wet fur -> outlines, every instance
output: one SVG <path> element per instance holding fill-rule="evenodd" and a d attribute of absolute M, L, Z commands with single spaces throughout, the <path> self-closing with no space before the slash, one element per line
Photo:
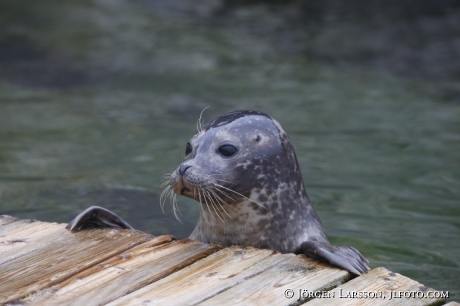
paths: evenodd
<path fill-rule="evenodd" d="M 294 149 L 287 135 L 278 122 L 266 114 L 255 111 L 234 111 L 218 117 L 212 120 L 195 134 L 190 141 L 192 151 L 186 155 L 183 162 L 169 177 L 170 188 L 176 193 L 193 198 L 202 204 L 200 218 L 190 238 L 204 242 L 218 241 L 227 244 L 251 245 L 260 248 L 266 248 L 285 253 L 304 253 L 319 258 L 325 259 L 356 274 L 361 274 L 367 272 L 366 260 L 355 248 L 343 246 L 334 246 L 329 243 L 320 219 L 311 205 L 304 186 Z M 238 147 L 238 153 L 230 158 L 223 157 L 217 152 L 219 145 L 230 144 Z M 178 172 L 181 166 L 188 169 L 183 173 Z"/>
<path fill-rule="evenodd" d="M 200 115 L 197 125 L 198 132 L 190 139 L 183 162 L 174 170 L 166 174 L 163 193 L 160 198 L 162 209 L 167 198 L 171 199 L 175 216 L 180 220 L 177 205 L 177 195 L 182 195 L 192 198 L 201 203 L 201 211 L 199 221 L 189 238 L 204 242 L 216 241 L 229 245 L 234 244 L 266 248 L 285 253 L 303 253 L 315 258 L 326 260 L 355 274 L 362 274 L 368 272 L 367 261 L 355 248 L 347 246 L 334 246 L 329 243 L 320 219 L 311 205 L 305 189 L 294 149 L 287 135 L 278 122 L 266 114 L 258 111 L 241 110 L 227 113 L 215 118 L 203 126 Z M 113 213 L 101 207 L 93 206 L 83 212 L 70 222 L 67 228 L 73 231 L 94 227 L 130 228 L 132 227 Z M 227 143 L 238 150 L 233 156 L 227 157 L 220 153 L 219 148 Z"/>

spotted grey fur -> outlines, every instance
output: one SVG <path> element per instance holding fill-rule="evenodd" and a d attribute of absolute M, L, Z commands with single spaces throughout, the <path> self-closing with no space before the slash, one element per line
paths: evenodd
<path fill-rule="evenodd" d="M 212 120 L 203 127 L 190 139 L 184 160 L 170 176 L 168 188 L 178 194 L 193 198 L 201 203 L 202 208 L 199 221 L 189 238 L 204 242 L 216 241 L 229 245 L 237 244 L 270 249 L 284 253 L 304 253 L 312 257 L 324 259 L 355 274 L 362 274 L 368 272 L 367 261 L 354 247 L 330 245 L 321 222 L 311 205 L 304 186 L 294 149 L 288 136 L 276 120 L 261 111 L 240 110 L 224 114 Z M 230 145 L 236 149 L 236 153 L 228 157 L 219 153 L 220 147 Z M 75 227 L 80 222 L 74 220 L 71 226 Z"/>

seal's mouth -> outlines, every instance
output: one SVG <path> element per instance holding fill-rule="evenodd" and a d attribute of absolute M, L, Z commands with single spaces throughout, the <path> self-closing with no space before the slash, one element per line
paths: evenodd
<path fill-rule="evenodd" d="M 188 188 L 186 187 L 185 187 L 181 189 L 181 195 L 186 195 L 184 194 L 192 191 Z"/>

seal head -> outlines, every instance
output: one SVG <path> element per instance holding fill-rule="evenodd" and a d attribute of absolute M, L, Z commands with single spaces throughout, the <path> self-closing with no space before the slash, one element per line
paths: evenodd
<path fill-rule="evenodd" d="M 229 245 L 236 244 L 267 248 L 281 252 L 305 253 L 312 256 L 323 258 L 356 274 L 367 272 L 366 259 L 353 247 L 334 246 L 329 243 L 320 219 L 311 205 L 304 186 L 294 149 L 288 136 L 276 120 L 261 111 L 239 110 L 224 114 L 212 120 L 194 135 L 186 145 L 184 160 L 170 176 L 170 186 L 175 193 L 195 199 L 202 204 L 200 218 L 190 238 L 204 242 L 216 241 Z"/>

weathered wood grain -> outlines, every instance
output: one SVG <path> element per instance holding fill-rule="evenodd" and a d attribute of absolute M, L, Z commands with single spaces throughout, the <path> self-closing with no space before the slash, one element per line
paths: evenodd
<path fill-rule="evenodd" d="M 161 236 L 114 257 L 80 273 L 61 283 L 27 298 L 21 302 L 31 303 L 35 305 L 102 305 L 145 286 L 174 272 L 188 265 L 221 249 L 222 245 L 201 243 L 187 239 L 166 243 L 174 236 Z"/>
<path fill-rule="evenodd" d="M 40 222 L 23 222 L 17 221 L 1 227 L 8 228 L 8 232 L 3 232 L 0 236 L 0 264 L 2 264 L 31 252 L 37 249 L 45 246 L 51 242 L 59 238 L 64 230 L 65 225 L 61 224 Z"/>
<path fill-rule="evenodd" d="M 45 236 L 36 237 L 34 244 L 36 248 L 0 264 L 0 303 L 15 301 L 37 291 L 63 281 L 71 276 L 126 250 L 151 239 L 151 235 L 131 230 L 87 230 L 76 233 L 72 233 L 64 229 L 64 224 L 55 225 L 51 224 L 59 234 L 57 238 L 51 241 Z M 49 242 L 41 244 L 42 239 Z M 55 231 L 49 234 L 55 237 Z M 16 234 L 18 229 L 14 229 Z"/>
<path fill-rule="evenodd" d="M 0 215 L 0 226 L 13 222 L 18 220 L 20 219 L 7 215 Z"/>
<path fill-rule="evenodd" d="M 26 224 L 32 224 L 36 223 L 35 221 L 26 219 L 16 220 L 11 220 L 10 218 L 6 218 L 8 222 L 6 222 L 0 226 L 0 237 L 8 233 L 8 234 L 12 234 L 17 230 L 21 230 L 25 223 Z"/>
<path fill-rule="evenodd" d="M 188 267 L 181 270 L 165 278 L 147 286 L 122 298 L 116 300 L 108 305 L 138 305 L 143 303 L 146 305 L 193 305 L 201 302 L 246 280 L 258 274 L 275 265 L 280 264 L 287 259 L 282 255 L 269 250 L 262 250 L 249 247 L 243 248 L 237 246 L 233 246 L 224 249 L 205 258 Z M 310 267 L 315 264 L 307 259 L 305 264 Z"/>
<path fill-rule="evenodd" d="M 177 241 L 170 235 L 156 237 L 133 230 L 94 229 L 73 233 L 66 230 L 64 224 L 48 223 L 29 220 L 21 220 L 8 216 L 0 216 L 0 304 L 11 302 L 28 305 L 122 305 L 226 305 L 230 304 L 259 305 L 278 305 L 299 304 L 312 297 L 307 292 L 326 292 L 322 298 L 314 298 L 303 304 L 307 306 L 322 305 L 441 305 L 445 303 L 445 298 L 404 297 L 405 292 L 423 293 L 436 290 L 427 288 L 415 281 L 382 268 L 373 269 L 367 274 L 348 281 L 351 276 L 348 272 L 324 263 L 320 263 L 302 255 L 282 254 L 267 250 L 234 246 L 226 248 L 216 244 L 206 244 L 186 239 Z M 348 295 L 353 292 L 357 293 L 382 292 L 386 297 L 365 299 Z M 292 297 L 284 296 L 287 289 L 292 289 Z M 457 302 L 449 302 L 448 306 L 460 306 Z M 395 298 L 394 293 L 400 292 L 404 295 Z M 301 293 L 303 299 L 298 300 Z"/>
<path fill-rule="evenodd" d="M 352 277 L 350 273 L 346 271 L 327 264 L 316 263 L 302 255 L 286 254 L 273 255 L 283 258 L 278 264 L 272 266 L 261 273 L 209 299 L 198 305 L 233 305 L 237 304 L 244 305 L 287 305 L 297 302 L 306 301 L 308 294 L 299 295 L 299 288 L 308 290 L 310 292 L 329 290 L 345 282 Z M 286 290 L 293 290 L 293 296 L 290 298 L 285 297 Z"/>
<path fill-rule="evenodd" d="M 326 305 L 326 306 L 333 305 L 402 305 L 420 306 L 425 305 L 444 305 L 445 299 L 440 298 L 438 299 L 425 297 L 423 298 L 390 298 L 390 293 L 405 292 L 422 292 L 435 291 L 434 289 L 428 288 L 413 280 L 396 273 L 389 271 L 383 267 L 379 267 L 336 288 L 330 292 L 335 297 L 328 297 L 312 300 L 306 303 L 305 306 Z M 376 298 L 362 298 L 349 296 L 354 293 L 369 294 L 370 292 L 377 293 L 382 293 L 384 297 Z"/>

